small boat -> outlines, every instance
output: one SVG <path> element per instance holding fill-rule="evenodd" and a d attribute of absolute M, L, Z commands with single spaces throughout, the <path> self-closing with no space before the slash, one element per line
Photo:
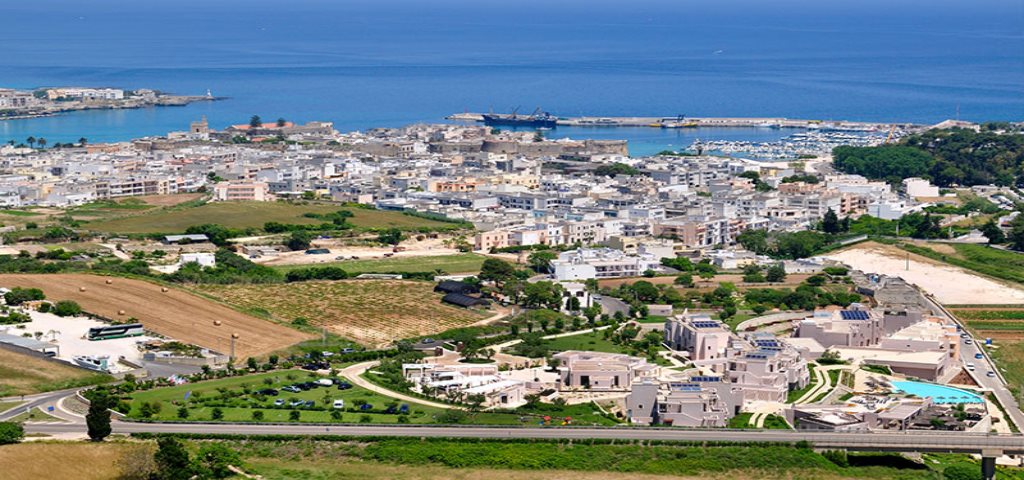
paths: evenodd
<path fill-rule="evenodd" d="M 109 373 L 109 356 L 100 356 L 83 355 L 71 357 L 76 364 L 85 368 L 102 372 Z"/>

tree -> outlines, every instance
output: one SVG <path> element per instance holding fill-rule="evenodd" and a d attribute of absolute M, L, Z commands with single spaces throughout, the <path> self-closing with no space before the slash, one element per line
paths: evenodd
<path fill-rule="evenodd" d="M 488 258 L 482 264 L 480 273 L 478 277 L 483 280 L 492 281 L 496 283 L 501 283 L 515 275 L 515 268 L 511 263 L 495 258 Z"/>
<path fill-rule="evenodd" d="M 397 228 L 391 228 L 378 233 L 378 242 L 383 244 L 390 245 L 398 245 L 402 241 L 403 237 L 402 231 Z"/>
<path fill-rule="evenodd" d="M 562 286 L 554 282 L 544 281 L 538 281 L 540 282 L 528 283 L 523 288 L 524 296 L 523 305 L 530 307 L 544 307 L 556 310 L 561 307 L 562 291 Z"/>
<path fill-rule="evenodd" d="M 296 422 L 300 420 L 301 416 L 301 412 L 298 410 L 291 410 L 289 413 L 289 417 L 290 421 Z"/>
<path fill-rule="evenodd" d="M 286 246 L 293 251 L 305 250 L 310 248 L 313 237 L 313 234 L 307 231 L 293 231 L 286 242 Z"/>
<path fill-rule="evenodd" d="M 233 476 L 234 474 L 229 467 L 238 465 L 242 462 L 239 454 L 234 450 L 221 443 L 211 442 L 213 443 L 204 443 L 200 449 L 195 460 L 195 469 L 201 478 L 206 478 L 221 479 Z"/>
<path fill-rule="evenodd" d="M 223 419 L 224 414 L 223 410 L 219 407 L 214 407 L 211 411 L 211 419 L 215 420 L 219 420 Z"/>
<path fill-rule="evenodd" d="M 1010 231 L 1007 237 L 1010 243 L 1011 248 L 1018 251 L 1024 251 L 1024 213 L 1019 213 L 1010 224 Z"/>
<path fill-rule="evenodd" d="M 751 264 L 744 267 L 744 272 L 743 281 L 746 283 L 755 283 L 764 282 L 765 280 L 764 274 L 762 272 L 762 267 L 756 264 Z"/>
<path fill-rule="evenodd" d="M 692 287 L 694 283 L 693 279 L 693 275 L 689 273 L 684 273 L 677 276 L 674 281 L 674 284 L 685 287 Z"/>
<path fill-rule="evenodd" d="M 111 434 L 110 414 L 109 409 L 112 403 L 110 397 L 104 392 L 96 390 L 91 396 L 89 407 L 86 417 L 87 429 L 89 438 L 95 442 L 100 442 Z"/>
<path fill-rule="evenodd" d="M 589 307 L 584 308 L 582 312 L 587 319 L 589 324 L 591 325 L 595 324 L 597 318 L 601 313 L 601 307 L 598 305 L 594 305 Z"/>
<path fill-rule="evenodd" d="M 29 146 L 34 148 L 34 146 L 36 142 L 36 138 L 32 136 L 30 136 L 26 139 L 26 143 L 30 144 L 29 145 Z"/>
<path fill-rule="evenodd" d="M 182 406 L 178 408 L 177 413 L 178 418 L 182 419 L 186 419 L 189 418 L 189 411 L 187 407 L 186 406 Z"/>
<path fill-rule="evenodd" d="M 618 175 L 636 175 L 640 173 L 640 171 L 633 167 L 622 163 L 616 162 L 617 163 L 605 164 L 598 167 L 594 170 L 594 174 L 600 176 L 616 177 Z"/>
<path fill-rule="evenodd" d="M 841 229 L 840 222 L 836 213 L 830 207 L 825 214 L 821 224 L 821 228 L 825 233 L 834 235 L 840 233 Z"/>
<path fill-rule="evenodd" d="M 44 138 L 40 138 L 36 141 L 40 148 L 45 148 L 46 143 L 47 145 L 47 140 Z"/>
<path fill-rule="evenodd" d="M 18 443 L 24 438 L 24 430 L 21 424 L 13 422 L 0 422 L 0 445 Z"/>
<path fill-rule="evenodd" d="M 250 118 L 249 122 L 249 126 L 254 129 L 259 128 L 261 128 L 263 123 L 259 115 L 252 115 Z"/>
<path fill-rule="evenodd" d="M 189 454 L 179 440 L 173 437 L 160 437 L 157 441 L 158 448 L 154 456 L 154 460 L 157 466 L 155 477 L 161 480 L 178 480 L 191 478 L 194 473 L 194 471 Z"/>
<path fill-rule="evenodd" d="M 549 270 L 551 261 L 557 258 L 557 256 L 554 252 L 547 250 L 532 252 L 528 258 L 528 265 L 534 270 L 539 273 L 543 273 Z"/>
<path fill-rule="evenodd" d="M 1006 242 L 1006 236 L 1002 229 L 997 224 L 994 219 L 990 219 L 987 223 L 984 224 L 980 230 L 987 239 L 989 244 L 1000 244 Z"/>
<path fill-rule="evenodd" d="M 252 419 L 256 421 L 261 421 L 263 420 L 265 416 L 263 411 L 259 410 L 254 410 L 251 414 Z"/>
<path fill-rule="evenodd" d="M 288 124 L 287 123 L 286 119 L 282 118 L 278 118 L 276 124 L 277 127 L 284 127 Z"/>
<path fill-rule="evenodd" d="M 87 145 L 88 141 L 87 138 L 83 137 L 80 137 L 78 140 L 78 144 L 83 147 Z"/>
<path fill-rule="evenodd" d="M 776 283 L 784 281 L 787 275 L 783 263 L 776 263 L 768 268 L 765 276 L 767 281 L 772 283 Z"/>

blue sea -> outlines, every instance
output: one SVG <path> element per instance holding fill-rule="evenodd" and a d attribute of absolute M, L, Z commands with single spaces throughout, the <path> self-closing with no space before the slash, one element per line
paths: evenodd
<path fill-rule="evenodd" d="M 266 119 L 331 120 L 341 131 L 442 121 L 444 116 L 461 111 L 531 111 L 538 107 L 558 115 L 715 116 L 759 116 L 876 121 L 936 122 L 958 116 L 966 120 L 1024 120 L 1024 0 L 828 0 L 617 0 L 434 0 L 145 0 L 10 0 L 0 7 L 4 20 L 0 35 L 0 86 L 22 88 L 69 85 L 150 88 L 181 94 L 212 94 L 230 99 L 185 107 L 75 113 L 54 117 L 0 122 L 0 141 L 45 137 L 51 144 L 86 137 L 94 142 L 120 140 L 186 129 L 189 122 L 205 115 L 215 128 L 245 122 L 255 113 Z M 684 146 L 694 139 L 771 140 L 787 133 L 762 129 L 674 131 L 651 129 L 556 129 L 550 137 L 629 138 L 634 154 Z"/>

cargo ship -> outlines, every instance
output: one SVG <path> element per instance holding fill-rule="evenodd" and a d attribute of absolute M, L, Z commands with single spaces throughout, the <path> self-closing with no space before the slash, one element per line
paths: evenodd
<path fill-rule="evenodd" d="M 556 128 L 558 118 L 547 112 L 542 112 L 538 109 L 533 113 L 529 115 L 518 115 L 515 110 L 509 114 L 501 114 L 491 113 L 483 114 L 482 117 L 485 125 L 490 126 L 507 126 L 520 127 L 543 128 Z"/>

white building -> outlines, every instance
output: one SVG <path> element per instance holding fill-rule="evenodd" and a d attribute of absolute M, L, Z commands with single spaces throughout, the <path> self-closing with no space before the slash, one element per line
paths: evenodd
<path fill-rule="evenodd" d="M 621 251 L 608 248 L 589 249 L 582 248 L 561 253 L 557 260 L 552 260 L 551 264 L 556 281 L 562 281 L 641 276 L 645 270 L 660 270 L 660 259 L 651 254 L 627 255 Z"/>
<path fill-rule="evenodd" d="M 916 198 L 917 197 L 939 197 L 939 189 L 937 186 L 933 186 L 928 180 L 913 177 L 904 179 L 902 183 L 907 196 Z"/>

